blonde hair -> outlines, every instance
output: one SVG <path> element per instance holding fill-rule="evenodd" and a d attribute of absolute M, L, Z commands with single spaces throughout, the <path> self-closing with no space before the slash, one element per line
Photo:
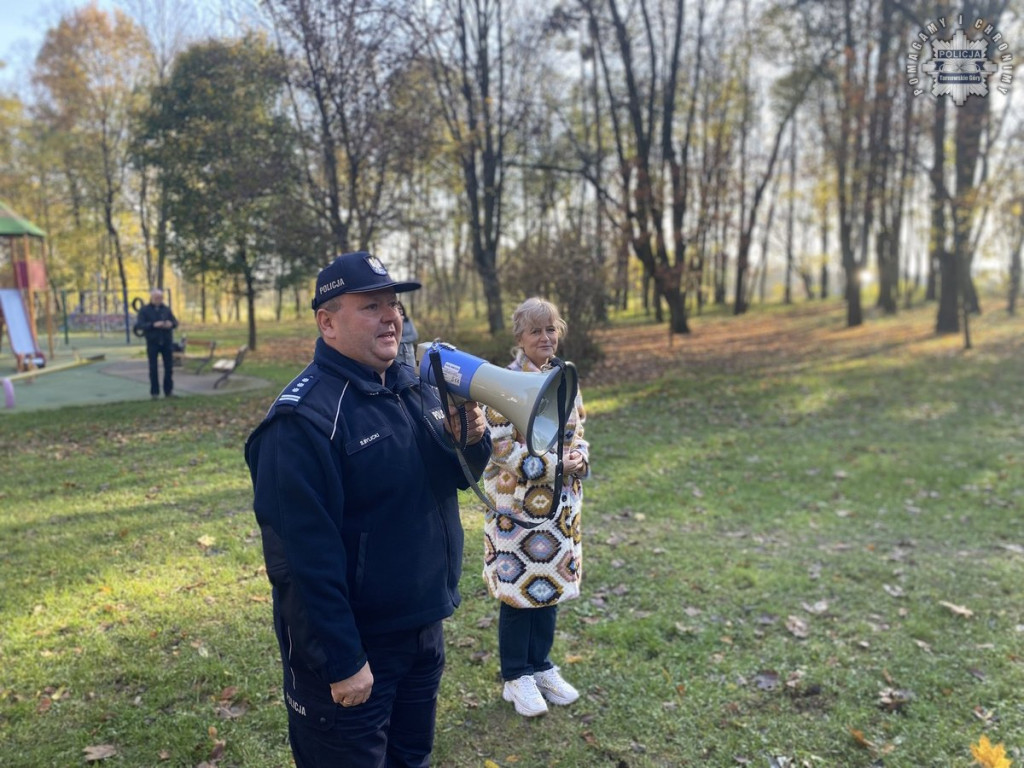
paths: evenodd
<path fill-rule="evenodd" d="M 522 302 L 512 314 L 512 331 L 518 348 L 522 336 L 530 327 L 543 324 L 548 320 L 556 329 L 560 339 L 564 338 L 567 332 L 567 325 L 561 317 L 558 309 L 553 303 L 538 297 L 531 297 Z"/>

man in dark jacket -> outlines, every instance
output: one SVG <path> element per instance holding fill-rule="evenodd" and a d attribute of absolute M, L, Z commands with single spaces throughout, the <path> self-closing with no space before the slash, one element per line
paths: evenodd
<path fill-rule="evenodd" d="M 378 259 L 365 252 L 342 254 L 319 273 L 313 307 L 319 332 L 313 362 L 282 391 L 245 446 L 254 489 L 254 511 L 261 529 L 267 573 L 273 588 L 274 622 L 282 659 L 291 748 L 298 768 L 341 765 L 350 768 L 430 765 L 437 697 L 444 661 L 442 622 L 458 606 L 463 540 L 456 491 L 469 485 L 445 429 L 458 441 L 464 435 L 466 463 L 478 479 L 490 455 L 490 441 L 479 404 L 468 402 L 458 420 L 448 418 L 449 410 L 409 367 L 394 363 L 403 328 L 396 293 L 420 288 L 415 282 L 395 282 Z"/>
<path fill-rule="evenodd" d="M 173 390 L 173 330 L 179 325 L 169 306 L 165 305 L 162 290 L 155 288 L 150 291 L 150 302 L 139 310 L 136 326 L 142 331 L 146 339 L 151 395 L 155 399 L 160 396 L 160 382 L 158 368 L 158 359 L 162 357 L 164 370 L 163 383 L 163 392 L 166 397 L 172 396 Z"/>

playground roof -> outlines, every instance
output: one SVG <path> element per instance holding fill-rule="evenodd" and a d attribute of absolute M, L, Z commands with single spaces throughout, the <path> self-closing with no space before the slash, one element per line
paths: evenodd
<path fill-rule="evenodd" d="M 29 221 L 20 216 L 4 202 L 0 200 L 0 237 L 28 236 L 42 238 L 46 236 L 45 232 L 37 227 Z"/>

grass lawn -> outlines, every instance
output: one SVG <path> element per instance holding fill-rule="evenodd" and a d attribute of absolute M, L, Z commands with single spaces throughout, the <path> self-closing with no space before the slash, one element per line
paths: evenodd
<path fill-rule="evenodd" d="M 523 720 L 500 698 L 495 603 L 488 598 L 480 577 L 482 517 L 471 493 L 462 499 L 467 542 L 461 610 L 447 623 L 448 665 L 441 692 L 434 765 L 516 767 L 790 766 L 948 768 L 975 766 L 970 749 L 984 734 L 1018 765 L 1024 763 L 1024 324 L 994 306 L 972 322 L 974 349 L 964 352 L 961 337 L 934 337 L 932 305 L 846 330 L 842 304 L 824 303 L 692 319 L 693 335 L 668 342 L 664 327 L 630 323 L 601 332 L 608 358 L 583 381 L 594 470 L 584 506 L 584 597 L 562 607 L 554 656 L 583 698 L 536 720 Z M 0 429 L 0 764 L 36 768 L 82 765 L 290 767 L 266 579 L 241 447 L 277 389 L 258 392 L 8 415 Z M 312 348 L 306 328 L 278 325 L 246 363 L 248 372 L 283 385 Z"/>

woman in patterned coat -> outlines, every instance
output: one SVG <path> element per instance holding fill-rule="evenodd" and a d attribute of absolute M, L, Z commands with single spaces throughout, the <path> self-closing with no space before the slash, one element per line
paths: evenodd
<path fill-rule="evenodd" d="M 484 578 L 491 595 L 501 601 L 499 615 L 499 649 L 501 672 L 504 683 L 503 696 L 524 717 L 547 713 L 546 701 L 564 706 L 577 700 L 579 692 L 564 680 L 549 658 L 554 639 L 559 602 L 579 596 L 582 571 L 580 520 L 582 500 L 582 480 L 589 476 L 589 445 L 584 439 L 585 410 L 579 394 L 567 419 L 564 443 L 562 501 L 552 513 L 552 500 L 557 462 L 557 445 L 540 458 L 529 454 L 524 437 L 507 418 L 490 407 L 484 408 L 493 443 L 492 456 L 483 476 L 485 492 L 493 508 L 485 523 L 485 547 Z M 513 312 L 513 333 L 517 343 L 509 370 L 541 373 L 568 329 L 555 306 L 546 300 L 530 297 Z"/>

